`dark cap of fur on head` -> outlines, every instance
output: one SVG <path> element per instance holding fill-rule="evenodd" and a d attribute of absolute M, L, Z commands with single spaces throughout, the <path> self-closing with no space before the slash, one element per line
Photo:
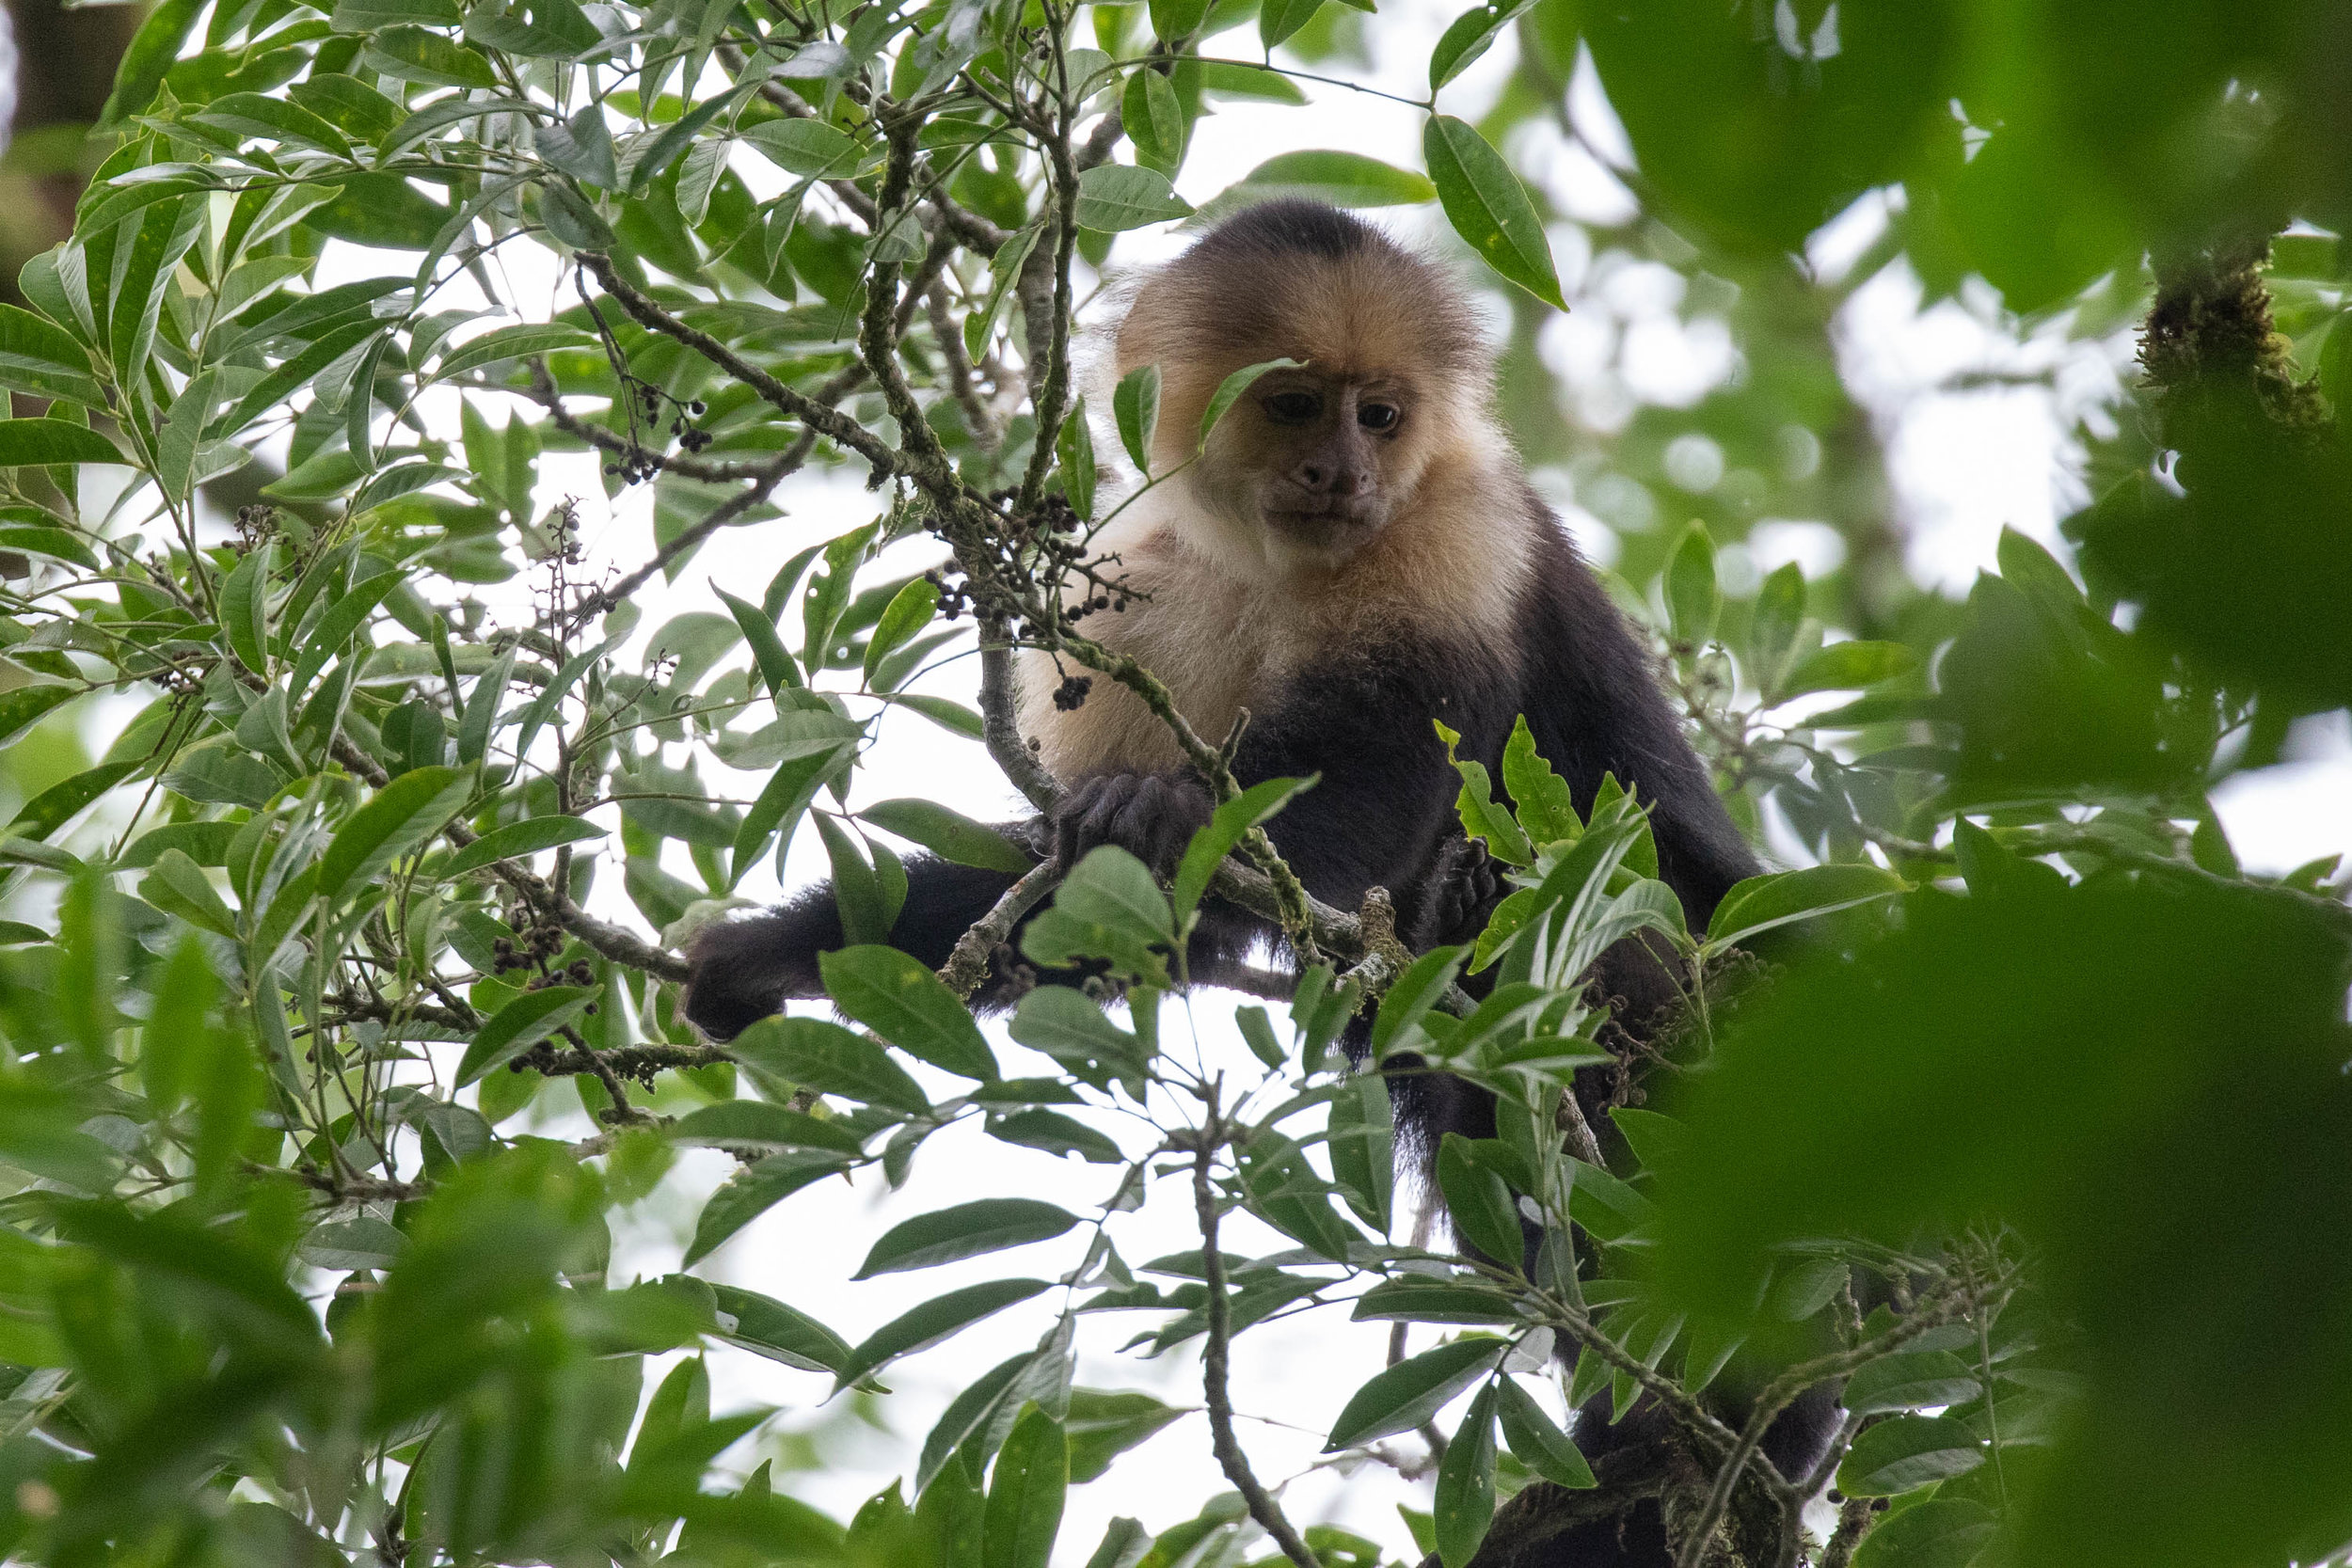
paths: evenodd
<path fill-rule="evenodd" d="M 1248 205 L 1203 234 L 1186 253 L 1184 261 L 1257 256 L 1270 261 L 1293 253 L 1336 261 L 1367 249 L 1379 249 L 1399 261 L 1414 260 L 1380 230 L 1339 208 L 1302 198 L 1282 198 Z"/>
<path fill-rule="evenodd" d="M 1467 390 L 1485 381 L 1489 356 L 1466 293 L 1448 271 L 1347 212 L 1312 200 L 1283 198 L 1249 205 L 1219 223 L 1142 284 L 1119 336 L 1121 372 L 1145 363 L 1218 367 L 1217 374 L 1283 355 L 1341 369 L 1409 372 Z"/>

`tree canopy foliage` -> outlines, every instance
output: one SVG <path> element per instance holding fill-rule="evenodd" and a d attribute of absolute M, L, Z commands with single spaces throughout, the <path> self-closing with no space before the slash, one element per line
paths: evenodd
<path fill-rule="evenodd" d="M 1391 1465 L 1418 1549 L 1460 1568 L 1655 1499 L 1683 1563 L 2279 1563 L 2352 1543 L 2352 1284 L 2347 884 L 2332 861 L 2261 877 L 2238 865 L 2210 793 L 2352 698 L 2350 14 L 2339 0 L 1495 3 L 1454 19 L 1430 55 L 1421 168 L 1335 150 L 1279 155 L 1195 212 L 1173 184 L 1201 116 L 1347 87 L 1374 0 L 961 0 L 828 7 L 762 0 L 159 0 L 121 58 L 70 240 L 27 263 L 1 325 L 0 725 L 10 809 L 0 862 L 0 1549 L 25 1562 L 1376 1564 L 1378 1544 L 1292 1521 L 1234 1424 L 1233 1338 L 1297 1318 L 1424 1325 L 1419 1354 L 1364 1362 L 1329 1450 Z M 1465 757 L 1460 814 L 1514 889 L 1473 945 L 1406 954 L 1382 915 L 1314 905 L 1259 829 L 1307 781 L 1237 781 L 1145 669 L 1092 641 L 1056 594 L 1066 572 L 1119 580 L 1089 541 L 1152 471 L 1153 369 L 1088 409 L 1071 365 L 1081 304 L 1128 232 L 1296 191 L 1374 209 L 1434 205 L 1507 323 L 1502 406 L 1524 447 L 1623 534 L 1616 576 L 1736 812 L 1816 862 L 1742 883 L 1699 933 L 1663 885 L 1639 798 L 1575 800 L 1520 731 L 1495 776 Z M 1877 431 L 1839 370 L 1833 326 L 1853 293 L 1887 269 L 2074 341 L 2138 331 L 2143 375 L 2077 429 L 2092 496 L 2065 524 L 2072 563 L 2015 531 L 1963 600 L 1911 583 Z M 932 800 L 851 795 L 879 734 L 930 724 L 1050 807 L 1007 690 L 1011 649 L 1041 647 L 1161 711 L 1222 803 L 1168 887 L 1116 849 L 1066 868 Z M 1078 1161 L 1049 1191 L 985 1192 L 874 1235 L 861 1278 L 1028 1248 L 1021 1273 L 946 1291 L 889 1323 L 836 1323 L 694 1271 L 755 1219 L 834 1177 L 898 1185 L 946 1127 Z M 714 1407 L 705 1351 L 730 1346 L 886 1404 L 893 1367 L 1000 1313 L 1039 1333 L 947 1405 L 903 1479 L 844 1521 L 797 1499 L 790 1470 L 737 1464 L 773 1412 Z M 821 841 L 852 945 L 824 962 L 825 1003 L 715 1048 L 678 1017 L 681 941 L 800 836 Z M 1544 324 L 1594 299 L 1582 253 L 1666 268 L 1742 359 L 1697 401 L 1582 421 L 1535 352 Z M 873 519 L 649 630 L 635 600 L 830 467 L 870 482 Z M 1409 1053 L 1497 1095 L 1497 1135 L 1431 1151 L 1452 1233 L 1413 1232 L 1386 1084 L 1333 1049 L 1359 1010 L 1382 1058 Z M 1182 939 L 1212 895 L 1279 920 L 1303 963 L 1232 1013 L 1250 1069 L 1201 1065 Z M 1173 1422 L 1232 1482 L 1093 1542 L 1058 1539 L 1066 1497 Z M 885 947 L 910 844 L 1022 879 L 940 974 Z M 1631 143 L 1624 220 L 1572 219 L 1514 164 L 1592 131 L 1566 105 L 1584 59 Z M 1639 934 L 1687 959 L 1687 1016 L 1655 1049 L 1613 1035 L 1583 976 L 1603 947 Z M 734 1156 L 670 1273 L 612 1277 L 612 1213 L 677 1180 L 680 1148 Z M 1114 1312 L 1147 1354 L 1199 1347 L 1206 1420 L 1144 1394 L 1073 1386 L 1078 1333 Z M 539 467 L 577 451 L 651 498 L 652 554 L 604 569 Z M 1097 966 L 1105 985 L 1031 990 L 1002 1035 L 967 1008 L 989 953 L 1022 920 L 1028 959 Z M 1818 1386 L 1850 1413 L 1816 1474 L 1782 1475 L 1755 1443 L 1772 1412 Z M 1836 570 L 1744 572 L 1727 549 L 1772 517 L 1821 519 L 1846 546 Z M 1661 1412 L 1667 1441 L 1597 1476 L 1565 1413 L 1592 1398 Z M 1149 1204 L 1194 1216 L 1196 1248 L 1122 1257 L 1122 1217 Z M 1512 62 L 1474 119 L 1455 79 L 1500 44 Z M 1862 254 L 1832 265 L 1818 236 L 1875 213 Z M 877 556 L 923 535 L 938 564 L 910 576 Z M 914 686 L 961 658 L 966 701 Z"/>

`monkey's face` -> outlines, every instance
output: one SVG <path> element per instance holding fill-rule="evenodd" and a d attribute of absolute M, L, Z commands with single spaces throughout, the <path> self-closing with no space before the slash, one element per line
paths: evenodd
<path fill-rule="evenodd" d="M 1428 447 L 1415 388 L 1406 378 L 1385 374 L 1320 373 L 1313 366 L 1266 372 L 1229 412 L 1213 434 L 1195 475 L 1198 493 L 1231 522 L 1260 536 L 1261 546 L 1275 557 L 1335 566 L 1362 548 L 1391 521 L 1419 481 Z"/>

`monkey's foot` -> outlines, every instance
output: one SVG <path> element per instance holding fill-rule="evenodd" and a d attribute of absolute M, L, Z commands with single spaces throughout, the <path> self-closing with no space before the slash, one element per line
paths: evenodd
<path fill-rule="evenodd" d="M 1079 784 L 1064 800 L 1054 822 L 1057 851 L 1064 867 L 1074 866 L 1086 853 L 1102 845 L 1114 845 L 1132 853 L 1163 878 L 1172 873 L 1196 832 L 1209 821 L 1215 804 L 1206 785 L 1184 774 L 1120 774 L 1101 775 Z"/>
<path fill-rule="evenodd" d="M 1417 949 L 1472 942 L 1482 932 L 1506 890 L 1500 871 L 1481 839 L 1456 839 L 1444 847 L 1433 873 L 1425 904 L 1424 926 Z"/>

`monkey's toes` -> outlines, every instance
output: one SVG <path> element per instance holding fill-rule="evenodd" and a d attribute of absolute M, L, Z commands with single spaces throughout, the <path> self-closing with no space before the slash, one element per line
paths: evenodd
<path fill-rule="evenodd" d="M 1095 847 L 1110 845 L 1125 849 L 1164 878 L 1177 865 L 1195 831 L 1208 821 L 1212 807 L 1204 789 L 1186 781 L 1164 775 L 1120 774 L 1090 779 L 1071 792 L 1056 821 L 1057 853 L 1066 868 Z"/>

